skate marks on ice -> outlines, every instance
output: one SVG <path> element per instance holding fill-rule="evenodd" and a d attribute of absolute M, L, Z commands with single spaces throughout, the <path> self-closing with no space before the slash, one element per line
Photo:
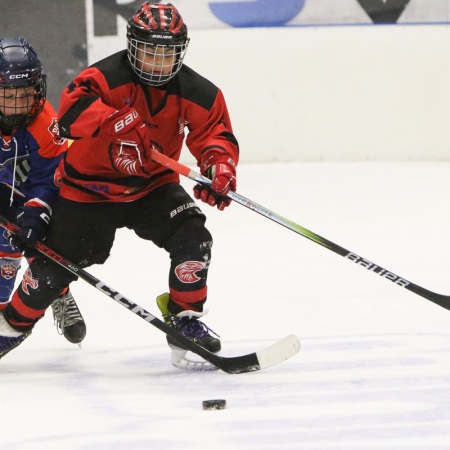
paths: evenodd
<path fill-rule="evenodd" d="M 301 441 L 297 449 L 404 449 L 415 450 L 449 449 L 450 434 L 450 334 L 441 333 L 405 334 L 379 334 L 348 336 L 301 338 L 304 344 L 301 365 L 296 374 L 294 401 L 299 407 L 294 410 L 297 418 L 298 436 Z"/>
<path fill-rule="evenodd" d="M 314 337 L 302 337 L 302 352 L 286 363 L 252 377 L 248 376 L 197 378 L 198 389 L 205 389 L 227 400 L 228 416 L 223 417 L 225 430 L 221 438 L 225 449 L 259 450 L 288 449 L 296 450 L 335 449 L 376 450 L 384 449 L 421 450 L 449 450 L 450 435 L 450 333 L 401 333 Z M 254 347 L 254 343 L 243 343 L 242 347 Z"/>
<path fill-rule="evenodd" d="M 87 342 L 83 349 L 52 348 L 49 344 L 36 349 L 24 347 L 22 352 L 3 358 L 0 379 L 9 386 L 2 394 L 2 406 L 8 413 L 2 443 L 7 448 L 26 449 L 31 439 L 43 448 L 88 449 L 124 448 L 143 449 L 149 447 L 174 450 L 202 448 L 212 442 L 221 442 L 220 449 L 265 450 L 281 449 L 304 450 L 381 450 L 448 450 L 450 434 L 450 333 L 403 333 L 301 337 L 303 350 L 293 358 L 265 371 L 235 375 L 219 372 L 190 372 L 171 367 L 170 350 L 166 345 L 111 346 L 106 348 Z M 224 342 L 224 355 L 243 353 L 268 345 L 273 339 Z M 227 409 L 213 412 L 201 410 L 202 401 L 211 398 L 227 399 Z M 52 427 L 48 425 L 48 416 L 52 416 Z"/>

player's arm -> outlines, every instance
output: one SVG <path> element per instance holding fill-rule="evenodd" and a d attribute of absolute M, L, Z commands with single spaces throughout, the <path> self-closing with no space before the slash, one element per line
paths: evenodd
<path fill-rule="evenodd" d="M 239 157 L 239 146 L 233 132 L 229 115 L 222 93 L 218 90 L 214 103 L 209 111 L 197 109 L 199 120 L 189 121 L 189 132 L 186 142 L 187 146 L 195 157 L 202 174 L 213 180 L 210 188 L 200 184 L 194 186 L 194 197 L 222 210 L 231 203 L 226 196 L 230 190 L 236 191 L 236 168 Z"/>
<path fill-rule="evenodd" d="M 55 177 L 56 170 L 67 147 L 67 140 L 60 138 L 54 111 L 48 106 L 37 118 L 27 130 L 27 135 L 29 154 L 26 166 L 18 167 L 19 172 L 25 179 L 20 191 L 29 199 L 18 211 L 16 222 L 22 228 L 20 237 L 23 242 L 31 243 L 44 238 L 50 219 L 52 211 L 52 206 L 56 198 L 59 189 Z"/>
<path fill-rule="evenodd" d="M 95 68 L 87 68 L 78 75 L 63 91 L 61 95 L 58 119 L 61 136 L 72 139 L 76 139 L 94 136 L 98 134 L 101 125 L 106 119 L 118 110 L 108 105 L 101 99 L 105 92 L 109 92 L 106 80 L 100 71 Z"/>
<path fill-rule="evenodd" d="M 110 159 L 115 170 L 127 175 L 149 177 L 157 166 L 150 158 L 149 153 L 152 146 L 150 131 L 135 108 L 128 106 L 117 109 L 106 104 L 102 99 L 109 96 L 109 87 L 102 73 L 96 68 L 92 67 L 83 71 L 62 93 L 59 114 L 59 124 L 61 135 L 74 140 L 86 137 L 97 137 L 110 143 Z"/>
<path fill-rule="evenodd" d="M 28 198 L 33 199 L 37 199 L 44 204 L 52 205 L 58 193 L 59 187 L 55 178 L 56 170 L 60 162 L 67 147 L 67 141 L 65 140 L 60 144 L 56 144 L 51 138 L 45 141 L 40 140 L 39 146 L 36 150 L 31 152 L 28 160 L 29 170 L 26 180 L 21 189 Z"/>

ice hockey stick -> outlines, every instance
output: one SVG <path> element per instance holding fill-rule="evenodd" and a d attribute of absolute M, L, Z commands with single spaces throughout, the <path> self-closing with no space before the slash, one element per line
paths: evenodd
<path fill-rule="evenodd" d="M 433 292 L 407 280 L 359 255 L 346 249 L 278 214 L 235 192 L 230 191 L 228 197 L 240 204 L 265 217 L 295 232 L 359 265 L 376 274 L 450 311 L 450 296 L 440 294 Z M 212 181 L 179 162 L 172 159 L 154 149 L 151 152 L 152 159 L 164 166 L 194 181 L 207 185 L 211 184 Z"/>
<path fill-rule="evenodd" d="M 294 335 L 288 336 L 261 350 L 245 355 L 230 357 L 219 356 L 210 352 L 195 342 L 190 340 L 155 316 L 111 287 L 101 281 L 77 265 L 71 262 L 40 241 L 31 245 L 47 257 L 114 300 L 163 332 L 174 339 L 187 349 L 200 356 L 224 372 L 231 374 L 237 374 L 261 370 L 283 362 L 297 353 L 300 348 L 299 339 Z M 17 235 L 20 228 L 0 215 L 0 225 L 11 234 Z"/>

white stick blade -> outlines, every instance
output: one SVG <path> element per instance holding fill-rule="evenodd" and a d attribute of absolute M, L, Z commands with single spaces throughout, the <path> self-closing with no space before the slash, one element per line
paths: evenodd
<path fill-rule="evenodd" d="M 299 352 L 301 346 L 300 341 L 297 336 L 291 335 L 277 342 L 271 346 L 262 350 L 256 352 L 257 357 L 260 365 L 260 368 L 263 369 L 273 366 L 282 362 L 290 358 Z"/>

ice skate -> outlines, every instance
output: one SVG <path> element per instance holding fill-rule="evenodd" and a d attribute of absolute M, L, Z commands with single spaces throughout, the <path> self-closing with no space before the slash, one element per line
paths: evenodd
<path fill-rule="evenodd" d="M 204 315 L 204 313 L 189 310 L 180 312 L 176 315 L 170 313 L 168 309 L 169 295 L 167 292 L 157 297 L 157 304 L 163 316 L 164 322 L 178 331 L 184 336 L 200 345 L 209 351 L 215 353 L 221 351 L 221 343 L 218 337 L 214 337 L 210 333 L 215 333 L 201 321 L 198 319 Z M 171 362 L 175 367 L 199 370 L 216 370 L 216 368 L 202 359 L 198 360 L 186 358 L 188 350 L 176 342 L 168 335 L 167 340 L 169 346 L 172 350 L 172 355 Z"/>
<path fill-rule="evenodd" d="M 14 329 L 6 320 L 3 314 L 4 313 L 0 313 L 0 359 L 4 356 L 9 352 L 21 344 L 32 332 L 22 332 Z"/>
<path fill-rule="evenodd" d="M 76 344 L 80 344 L 86 336 L 86 325 L 78 307 L 69 289 L 63 294 L 56 299 L 51 305 L 53 313 L 54 322 L 59 334 L 62 334 L 70 342 Z"/>

